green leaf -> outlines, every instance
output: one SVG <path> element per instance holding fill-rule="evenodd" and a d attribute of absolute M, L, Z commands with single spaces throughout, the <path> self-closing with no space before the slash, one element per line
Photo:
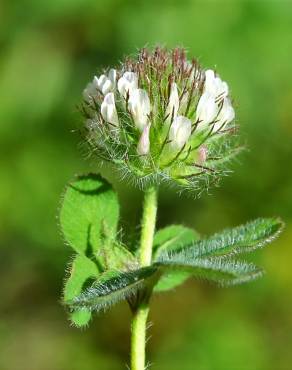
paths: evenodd
<path fill-rule="evenodd" d="M 170 252 L 175 251 L 182 248 L 186 245 L 188 245 L 194 241 L 199 240 L 199 234 L 195 230 L 185 227 L 181 225 L 172 225 L 164 228 L 156 232 L 154 237 L 153 246 L 154 259 L 157 259 L 162 252 L 166 251 Z"/>
<path fill-rule="evenodd" d="M 164 269 L 163 273 L 154 288 L 154 292 L 159 293 L 157 292 L 162 292 L 166 291 L 171 290 L 184 283 L 191 275 L 191 273 L 189 272 L 172 270 L 171 272 L 170 270 L 166 271 Z"/>
<path fill-rule="evenodd" d="M 283 229 L 283 222 L 278 218 L 261 218 L 256 220 L 232 229 L 227 229 L 209 238 L 200 240 L 186 247 L 185 249 L 192 250 L 194 255 L 198 257 L 223 256 L 228 256 L 237 254 L 250 252 L 265 245 L 275 239 Z"/>
<path fill-rule="evenodd" d="M 111 306 L 122 300 L 128 299 L 136 293 L 140 289 L 146 286 L 152 277 L 153 278 L 157 271 L 157 267 L 150 266 L 127 272 L 120 272 L 113 270 L 103 273 L 95 283 L 89 288 L 69 302 L 68 303 L 70 307 L 73 311 L 87 309 L 85 310 L 96 311 L 105 310 Z"/>
<path fill-rule="evenodd" d="M 153 250 L 154 255 L 153 260 L 156 261 L 163 252 L 173 252 L 179 250 L 195 241 L 199 239 L 199 235 L 195 230 L 185 227 L 181 225 L 172 225 L 157 231 L 154 237 Z M 154 289 L 155 292 L 167 291 L 176 287 L 184 282 L 190 275 L 190 273 L 186 272 L 173 271 L 163 274 Z"/>
<path fill-rule="evenodd" d="M 155 263 L 154 266 L 157 266 L 161 272 L 176 271 L 189 272 L 193 277 L 209 281 L 214 282 L 221 286 L 230 286 L 250 281 L 262 276 L 263 270 L 253 264 L 219 257 L 207 258 L 198 258 L 193 255 L 191 251 L 184 251 L 170 255 L 166 255 L 160 257 L 160 261 Z"/>
<path fill-rule="evenodd" d="M 81 310 L 77 310 L 71 313 L 70 314 L 70 319 L 73 324 L 74 325 L 79 328 L 81 328 L 87 326 L 90 320 L 91 320 L 92 314 L 89 310 L 85 309 Z"/>
<path fill-rule="evenodd" d="M 79 176 L 72 182 L 68 186 L 64 196 L 63 203 L 60 215 L 60 221 L 63 233 L 66 240 L 77 253 L 91 256 L 100 252 L 101 247 L 106 248 L 110 248 L 111 241 L 115 239 L 117 229 L 119 214 L 119 208 L 117 196 L 110 184 L 99 175 L 93 174 Z"/>
<path fill-rule="evenodd" d="M 65 284 L 63 298 L 65 304 L 73 299 L 81 293 L 85 283 L 92 278 L 97 278 L 100 273 L 96 264 L 85 256 L 77 255 L 74 260 L 71 266 L 70 271 L 70 275 Z M 86 325 L 89 321 L 91 317 L 91 312 L 88 310 L 81 310 L 73 312 L 70 316 L 71 320 L 76 326 L 80 327 Z"/>

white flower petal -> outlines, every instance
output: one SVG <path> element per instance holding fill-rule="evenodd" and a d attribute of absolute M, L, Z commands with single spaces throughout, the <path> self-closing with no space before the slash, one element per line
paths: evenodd
<path fill-rule="evenodd" d="M 106 75 L 102 74 L 101 76 L 100 74 L 100 78 L 99 76 L 97 83 L 98 81 L 98 87 L 101 91 L 102 89 L 102 87 L 107 80 L 108 79 Z"/>
<path fill-rule="evenodd" d="M 223 104 L 222 108 L 219 113 L 217 118 L 218 122 L 216 122 L 215 129 L 215 130 L 220 129 L 221 126 L 225 124 L 226 125 L 232 121 L 235 117 L 235 112 L 233 107 L 229 98 L 225 98 L 223 102 Z"/>
<path fill-rule="evenodd" d="M 122 77 L 118 80 L 118 90 L 121 95 L 125 98 L 126 98 L 128 91 L 129 93 L 133 90 L 138 88 L 138 77 L 136 73 L 132 72 L 125 72 Z"/>
<path fill-rule="evenodd" d="M 219 111 L 219 108 L 217 103 L 216 102 L 214 95 L 207 92 L 204 92 L 201 97 L 198 103 L 196 111 L 196 121 L 199 121 L 198 128 L 199 129 L 207 128 L 206 127 L 207 125 L 213 121 L 214 121 Z"/>
<path fill-rule="evenodd" d="M 112 91 L 113 89 L 113 84 L 110 79 L 107 78 L 101 87 L 101 91 L 103 95 L 106 95 L 107 93 Z"/>
<path fill-rule="evenodd" d="M 90 102 L 92 100 L 92 96 L 96 96 L 98 88 L 98 79 L 95 75 L 92 81 L 93 82 L 89 82 L 83 92 L 83 98 L 88 102 Z"/>
<path fill-rule="evenodd" d="M 148 116 L 150 112 L 151 107 L 150 106 L 150 101 L 148 95 L 146 91 L 142 89 L 133 89 L 135 90 L 131 90 L 129 97 L 128 106 L 129 110 L 131 113 L 133 117 L 136 127 L 142 131 L 147 124 L 148 122 Z"/>
<path fill-rule="evenodd" d="M 228 95 L 228 87 L 227 83 L 221 80 L 220 77 L 216 76 L 213 70 L 206 70 L 205 73 L 205 77 L 204 92 L 208 92 L 216 97 L 220 97 L 219 96 L 223 98 Z"/>
<path fill-rule="evenodd" d="M 177 149 L 181 149 L 185 144 L 191 135 L 192 125 L 191 121 L 187 118 L 183 116 L 177 116 L 173 121 L 170 128 L 169 134 L 170 144 L 172 148 Z"/>
<path fill-rule="evenodd" d="M 113 85 L 114 87 L 116 83 L 117 72 L 116 69 L 110 69 L 108 73 L 108 77 L 112 83 Z"/>
<path fill-rule="evenodd" d="M 149 136 L 150 132 L 150 123 L 148 123 L 144 128 L 140 137 L 137 148 L 137 151 L 139 155 L 146 155 L 149 153 L 150 147 L 150 140 Z"/>
<path fill-rule="evenodd" d="M 215 72 L 212 70 L 210 69 L 205 71 L 205 83 L 204 88 L 209 91 L 213 88 L 214 82 L 216 77 L 215 76 Z"/>
<path fill-rule="evenodd" d="M 110 76 L 108 77 L 104 74 L 101 75 L 98 79 L 98 87 L 104 96 L 105 95 L 109 92 L 113 91 L 115 86 L 115 80 L 112 78 L 114 78 L 113 71 L 116 71 L 114 70 L 110 70 L 108 75 Z"/>
<path fill-rule="evenodd" d="M 115 105 L 114 93 L 113 95 L 112 91 L 111 93 L 107 93 L 101 105 L 101 114 L 105 121 L 112 124 L 116 126 L 118 126 L 119 122 L 117 112 Z"/>
<path fill-rule="evenodd" d="M 177 115 L 179 107 L 179 97 L 178 93 L 177 84 L 176 83 L 172 83 L 171 85 L 171 89 L 169 99 L 168 105 L 166 109 L 165 115 L 167 116 L 166 122 L 170 123 L 172 118 L 175 118 Z"/>
<path fill-rule="evenodd" d="M 225 81 L 221 81 L 220 88 L 221 90 L 220 95 L 223 95 L 225 97 L 227 96 L 229 92 L 229 88 L 227 83 Z"/>

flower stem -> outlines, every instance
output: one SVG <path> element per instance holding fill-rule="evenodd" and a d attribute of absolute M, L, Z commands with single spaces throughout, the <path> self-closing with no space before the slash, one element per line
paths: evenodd
<path fill-rule="evenodd" d="M 149 187 L 145 192 L 143 210 L 141 235 L 140 254 L 140 265 L 142 268 L 151 264 L 152 256 L 153 239 L 154 235 L 156 221 L 157 207 L 157 188 L 153 187 Z M 146 328 L 149 309 L 149 298 L 145 298 L 147 299 L 141 302 L 135 311 L 132 322 L 131 355 L 131 370 L 145 370 L 145 358 L 146 336 Z"/>
<path fill-rule="evenodd" d="M 137 309 L 133 317 L 131 331 L 132 329 L 131 348 L 131 370 L 145 370 L 145 358 L 146 336 L 146 328 L 147 320 L 149 309 L 148 303 L 140 305 Z"/>
<path fill-rule="evenodd" d="M 141 267 L 147 266 L 151 264 L 152 254 L 153 239 L 154 235 L 156 221 L 157 207 L 157 189 L 154 187 L 149 187 L 145 192 L 143 209 L 142 224 L 141 236 L 140 253 L 140 263 Z"/>

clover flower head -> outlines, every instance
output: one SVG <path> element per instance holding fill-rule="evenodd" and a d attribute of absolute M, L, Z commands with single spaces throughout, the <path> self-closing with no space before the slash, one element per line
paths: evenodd
<path fill-rule="evenodd" d="M 160 182 L 179 183 L 182 187 L 202 190 L 202 184 L 209 184 L 211 179 L 216 180 L 227 171 L 225 165 L 235 152 L 231 145 L 235 130 L 234 118 L 235 114 L 229 93 L 229 87 L 215 71 L 202 69 L 196 59 L 188 60 L 184 49 L 176 48 L 171 51 L 158 47 L 153 50 L 142 49 L 135 58 L 127 58 L 120 68 L 106 71 L 87 85 L 83 93 L 82 111 L 86 119 L 85 131 L 87 141 L 95 154 L 103 161 L 110 162 L 120 170 L 123 176 L 135 180 L 141 185 Z"/>

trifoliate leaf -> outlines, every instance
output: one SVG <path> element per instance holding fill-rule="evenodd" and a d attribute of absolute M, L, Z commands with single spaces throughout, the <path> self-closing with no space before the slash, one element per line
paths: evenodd
<path fill-rule="evenodd" d="M 275 239 L 279 234 L 283 228 L 283 222 L 278 218 L 261 218 L 256 220 L 232 229 L 227 229 L 220 233 L 218 233 L 209 238 L 200 240 L 186 247 L 187 250 L 192 249 L 193 254 L 198 257 L 225 256 L 250 252 L 265 245 Z"/>
<path fill-rule="evenodd" d="M 109 183 L 100 176 L 95 174 L 80 176 L 69 184 L 65 193 L 62 207 L 60 215 L 60 220 L 63 233 L 66 240 L 77 253 L 89 256 L 100 251 L 101 246 L 105 247 L 111 239 L 114 239 L 116 234 L 119 215 L 119 206 L 117 196 Z"/>
<path fill-rule="evenodd" d="M 190 272 L 193 277 L 213 282 L 221 286 L 230 286 L 250 281 L 262 276 L 263 272 L 262 270 L 253 264 L 219 257 L 207 258 L 197 258 L 189 251 L 183 251 L 169 255 L 166 254 L 160 257 L 160 261 L 155 263 L 154 266 L 160 267 L 158 269 L 167 272 L 172 270 L 186 272 Z"/>
<path fill-rule="evenodd" d="M 172 225 L 157 231 L 154 237 L 153 250 L 154 256 L 153 260 L 156 261 L 163 252 L 173 252 L 179 250 L 195 241 L 199 239 L 199 235 L 195 230 L 185 227 L 181 225 Z M 181 284 L 191 275 L 187 272 L 174 271 L 168 272 L 162 275 L 154 290 L 156 292 L 166 291 L 172 289 Z"/>
<path fill-rule="evenodd" d="M 64 303 L 70 301 L 80 294 L 84 285 L 89 279 L 93 278 L 97 278 L 100 273 L 95 263 L 85 256 L 81 255 L 77 255 L 74 260 L 71 266 L 70 271 L 70 275 L 65 283 L 63 301 L 64 299 Z M 84 310 L 80 310 L 73 312 L 70 316 L 71 321 L 77 326 L 79 327 L 83 326 L 87 324 L 91 317 L 91 312 L 86 309 Z"/>
<path fill-rule="evenodd" d="M 131 298 L 138 290 L 146 286 L 151 279 L 157 273 L 157 268 L 153 266 L 150 266 L 127 272 L 119 272 L 114 270 L 108 271 L 101 275 L 97 281 L 89 288 L 69 302 L 68 303 L 72 310 L 87 309 L 91 311 L 96 311 L 105 310 L 120 301 Z"/>

